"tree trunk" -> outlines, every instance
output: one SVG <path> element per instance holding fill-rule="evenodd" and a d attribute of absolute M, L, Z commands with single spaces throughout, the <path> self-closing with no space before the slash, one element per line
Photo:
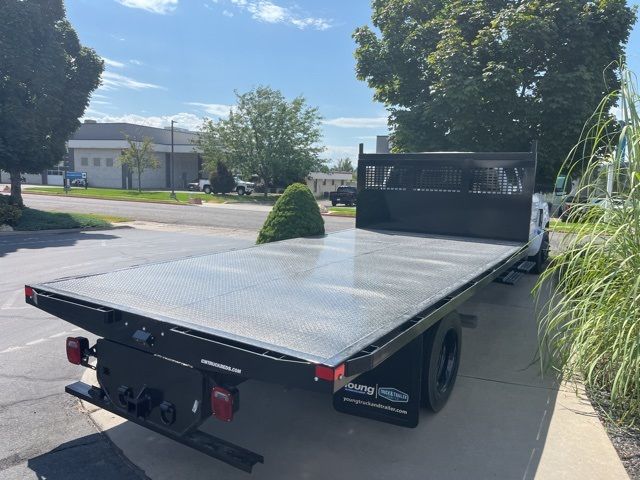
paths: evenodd
<path fill-rule="evenodd" d="M 141 173 L 142 172 L 138 171 L 138 192 L 141 193 Z"/>
<path fill-rule="evenodd" d="M 22 182 L 21 177 L 21 173 L 15 170 L 11 170 L 10 173 L 11 190 L 10 199 L 10 203 L 17 206 L 22 207 L 24 206 L 22 195 L 21 186 Z"/>

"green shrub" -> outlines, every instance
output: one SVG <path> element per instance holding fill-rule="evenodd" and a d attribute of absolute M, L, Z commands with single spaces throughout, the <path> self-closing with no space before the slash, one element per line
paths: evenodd
<path fill-rule="evenodd" d="M 7 224 L 13 226 L 15 226 L 21 217 L 22 215 L 22 211 L 19 207 L 12 205 L 7 204 L 9 203 L 0 202 L 0 224 Z"/>
<path fill-rule="evenodd" d="M 223 161 L 218 161 L 216 167 L 216 171 L 211 174 L 210 181 L 212 192 L 216 194 L 220 193 L 225 194 L 235 190 L 235 181 L 233 176 L 226 165 Z"/>
<path fill-rule="evenodd" d="M 289 186 L 278 200 L 267 218 L 260 232 L 257 240 L 258 244 L 266 243 L 293 238 L 318 235 L 324 234 L 324 223 L 317 203 L 311 192 L 306 185 L 297 183 Z"/>

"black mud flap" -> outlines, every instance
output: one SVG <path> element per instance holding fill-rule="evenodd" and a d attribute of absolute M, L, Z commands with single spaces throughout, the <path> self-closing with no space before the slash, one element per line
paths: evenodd
<path fill-rule="evenodd" d="M 421 381 L 423 358 L 423 337 L 419 336 L 410 343 L 374 369 L 361 375 L 334 394 L 333 401 L 334 407 L 337 411 L 348 414 L 372 419 L 396 425 L 413 428 L 419 424 Z"/>

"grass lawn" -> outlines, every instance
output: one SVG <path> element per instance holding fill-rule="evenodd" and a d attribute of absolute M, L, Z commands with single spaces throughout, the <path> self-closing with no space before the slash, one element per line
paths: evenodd
<path fill-rule="evenodd" d="M 22 215 L 14 229 L 18 231 L 31 231 L 52 229 L 95 228 L 107 228 L 111 227 L 113 223 L 128 221 L 128 219 L 120 217 L 96 214 L 65 213 L 63 212 L 49 212 L 28 208 L 22 210 Z"/>
<path fill-rule="evenodd" d="M 277 200 L 278 196 L 270 195 L 265 199 L 263 195 L 257 194 L 249 196 L 229 195 L 208 195 L 201 192 L 176 192 L 177 201 L 170 198 L 170 191 L 144 191 L 100 188 L 90 188 L 86 189 L 79 187 L 72 187 L 67 194 L 62 187 L 48 187 L 32 187 L 23 189 L 23 193 L 30 194 L 37 194 L 86 197 L 98 198 L 110 200 L 120 200 L 149 202 L 176 203 L 188 203 L 190 198 L 200 198 L 203 202 L 224 203 L 229 201 L 268 204 L 272 204 Z"/>
<path fill-rule="evenodd" d="M 583 228 L 582 233 L 607 233 L 607 230 L 612 228 L 605 224 L 598 224 L 600 225 L 593 224 L 573 223 L 560 221 L 559 219 L 553 218 L 550 221 L 549 231 L 553 232 L 564 233 L 579 233 Z"/>
<path fill-rule="evenodd" d="M 331 215 L 332 214 L 344 216 L 355 217 L 356 215 L 356 207 L 327 207 L 327 209 Z"/>

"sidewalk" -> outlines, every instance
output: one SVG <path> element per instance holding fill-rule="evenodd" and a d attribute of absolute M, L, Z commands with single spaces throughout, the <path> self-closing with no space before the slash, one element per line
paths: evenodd
<path fill-rule="evenodd" d="M 457 384 L 448 405 L 437 416 L 424 411 L 417 429 L 407 429 L 340 414 L 334 411 L 328 396 L 252 381 L 240 385 L 242 407 L 232 424 L 208 421 L 201 428 L 264 455 L 266 464 L 255 466 L 253 479 L 303 478 L 432 479 L 628 479 L 626 473 L 606 433 L 590 404 L 571 387 L 540 376 L 538 364 L 534 361 L 536 349 L 536 328 L 530 291 L 537 277 L 527 276 L 515 288 L 493 283 L 460 310 L 478 316 L 478 328 L 464 330 L 462 363 Z M 152 479 L 204 478 L 247 479 L 247 474 L 89 405 L 92 419 L 126 455 Z M 84 380 L 91 382 L 89 370 Z"/>

